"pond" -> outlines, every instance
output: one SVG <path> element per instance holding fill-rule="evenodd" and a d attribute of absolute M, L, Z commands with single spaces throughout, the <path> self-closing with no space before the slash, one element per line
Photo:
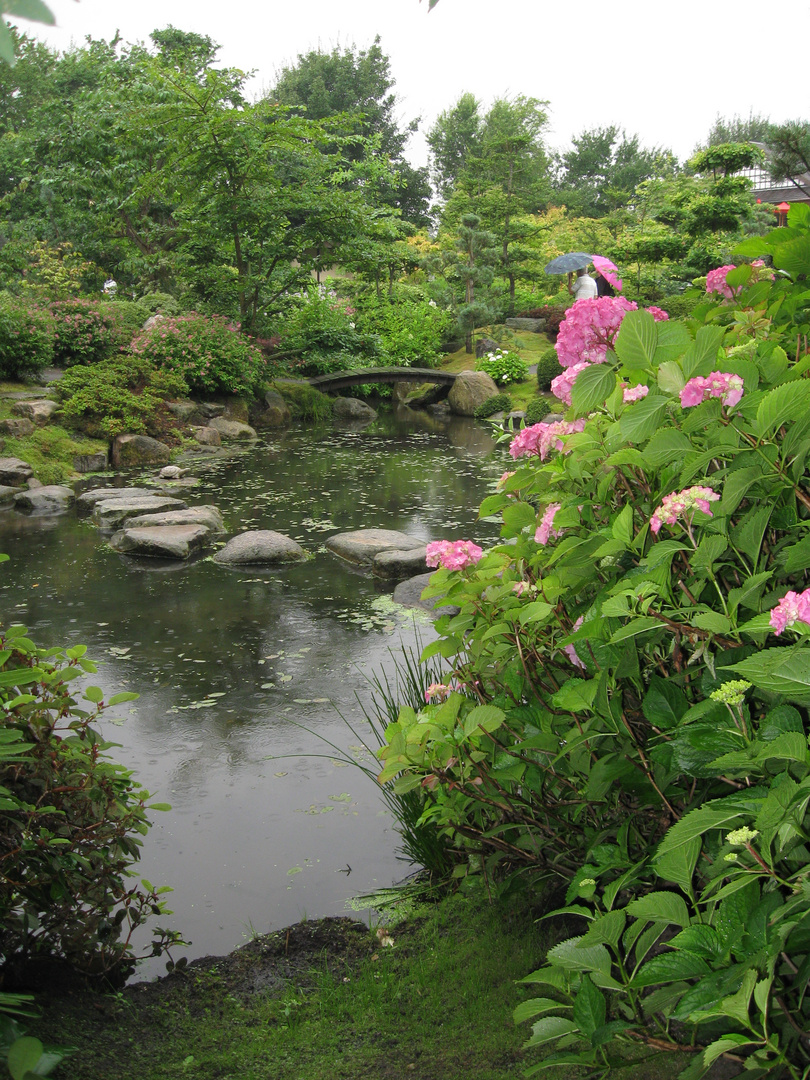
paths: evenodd
<path fill-rule="evenodd" d="M 362 747 L 344 721 L 367 733 L 362 705 L 370 697 L 370 678 L 385 671 L 393 678 L 395 653 L 432 639 L 432 622 L 392 603 L 391 589 L 347 567 L 322 547 L 329 534 L 366 527 L 403 530 L 424 540 L 469 538 L 484 544 L 497 536 L 495 524 L 476 521 L 477 507 L 505 468 L 506 453 L 484 424 L 462 418 L 444 420 L 398 408 L 364 428 L 297 427 L 217 460 L 184 462 L 200 483 L 183 498 L 220 507 L 230 535 L 249 529 L 273 529 L 294 537 L 314 558 L 287 568 L 233 570 L 203 559 L 186 564 L 136 560 L 112 552 L 95 526 L 72 513 L 61 517 L 28 517 L 12 510 L 0 511 L 0 550 L 12 558 L 0 568 L 2 624 L 24 623 L 39 644 L 86 645 L 100 672 L 90 679 L 106 691 L 137 690 L 140 698 L 113 711 L 120 723 L 103 722 L 104 734 L 120 746 L 112 752 L 160 802 L 170 802 L 172 810 L 155 814 L 137 872 L 156 885 L 170 885 L 172 916 L 161 921 L 189 938 L 188 958 L 226 953 L 249 937 L 309 917 L 343 913 L 346 898 L 391 885 L 410 871 L 397 857 L 398 837 L 375 784 L 329 749 L 323 738 L 359 757 Z M 164 962 L 151 960 L 138 968 L 139 979 L 161 973 Z"/>

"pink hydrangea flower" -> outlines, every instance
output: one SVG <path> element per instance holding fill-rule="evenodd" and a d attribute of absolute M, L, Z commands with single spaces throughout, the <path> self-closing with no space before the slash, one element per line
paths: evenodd
<path fill-rule="evenodd" d="M 720 495 L 709 488 L 704 486 L 694 486 L 680 492 L 667 495 L 653 515 L 650 520 L 651 531 L 657 535 L 663 524 L 674 525 L 678 519 L 696 509 L 700 510 L 709 516 L 713 516 L 710 507 L 710 503 L 720 500 Z"/>
<path fill-rule="evenodd" d="M 432 683 L 426 689 L 424 695 L 426 703 L 430 703 L 434 699 L 438 702 L 443 702 L 448 696 L 451 691 L 451 687 L 445 684 L 439 683 Z"/>
<path fill-rule="evenodd" d="M 637 310 L 637 304 L 622 297 L 605 297 L 577 301 L 569 308 L 561 325 L 556 344 L 559 362 L 564 367 L 570 367 L 582 363 L 604 363 L 607 351 L 612 345 L 627 311 Z"/>
<path fill-rule="evenodd" d="M 554 529 L 553 524 L 554 518 L 557 512 L 562 506 L 558 503 L 552 503 L 547 506 L 540 523 L 535 532 L 534 538 L 536 543 L 545 546 L 550 538 L 556 538 L 562 535 L 562 530 Z"/>
<path fill-rule="evenodd" d="M 574 665 L 585 671 L 585 665 L 579 657 L 573 644 L 564 646 L 564 651 Z M 583 616 L 580 616 L 573 625 L 573 630 L 575 631 L 579 629 L 583 622 Z"/>
<path fill-rule="evenodd" d="M 735 374 L 716 371 L 705 377 L 694 377 L 687 382 L 680 393 L 680 401 L 683 408 L 692 407 L 711 397 L 720 398 L 726 407 L 731 408 L 738 404 L 743 395 L 744 389 L 744 383 L 741 376 Z"/>
<path fill-rule="evenodd" d="M 778 636 L 788 626 L 797 621 L 803 622 L 810 625 L 810 587 L 799 594 L 793 591 L 787 592 L 770 614 L 770 624 Z"/>
<path fill-rule="evenodd" d="M 453 541 L 437 541 L 426 544 L 426 564 L 431 567 L 441 566 L 446 569 L 453 570 L 462 570 L 469 566 L 475 565 L 481 558 L 483 554 L 483 549 L 469 540 Z"/>
<path fill-rule="evenodd" d="M 669 320 L 669 314 L 661 308 L 654 305 L 650 305 L 645 310 L 650 314 L 651 314 L 656 322 Z"/>
<path fill-rule="evenodd" d="M 568 405 L 572 405 L 571 390 L 576 379 L 580 372 L 593 365 L 587 362 L 579 363 L 567 368 L 558 376 L 551 381 L 550 388 L 553 395 Z"/>
<path fill-rule="evenodd" d="M 736 269 L 735 264 L 727 264 L 708 272 L 706 279 L 706 294 L 717 293 L 727 299 L 734 299 L 734 293 L 726 281 L 727 274 L 732 270 Z"/>
<path fill-rule="evenodd" d="M 649 387 L 642 384 L 632 388 L 626 386 L 626 384 L 622 384 L 623 390 L 623 403 L 628 404 L 643 399 L 649 392 Z"/>
<path fill-rule="evenodd" d="M 521 581 L 515 582 L 512 587 L 512 592 L 519 596 L 523 595 L 527 591 L 531 588 L 530 583 L 522 579 Z"/>
<path fill-rule="evenodd" d="M 561 452 L 564 448 L 563 438 L 567 435 L 583 431 L 586 422 L 584 418 L 571 422 L 560 421 L 552 423 L 540 423 L 521 430 L 511 442 L 509 451 L 514 460 L 525 455 L 535 455 L 544 461 L 553 448 Z M 579 301 L 581 305 L 587 301 Z"/>

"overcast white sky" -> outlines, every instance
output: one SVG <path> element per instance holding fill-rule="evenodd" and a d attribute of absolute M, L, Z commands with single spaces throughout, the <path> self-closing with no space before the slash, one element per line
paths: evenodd
<path fill-rule="evenodd" d="M 485 107 L 498 96 L 521 94 L 549 101 L 549 145 L 564 149 L 582 129 L 617 124 L 649 146 L 666 145 L 683 160 L 706 135 L 716 116 L 761 114 L 775 122 L 810 118 L 805 46 L 810 28 L 810 2 L 787 0 L 772 7 L 757 0 L 672 0 L 545 0 L 442 0 L 429 15 L 425 0 L 139 0 L 47 0 L 59 23 L 55 29 L 21 22 L 20 26 L 61 50 L 83 42 L 86 36 L 111 38 L 117 29 L 126 41 L 147 41 L 150 31 L 170 25 L 209 36 L 221 45 L 220 63 L 255 72 L 254 94 L 273 83 L 276 72 L 311 48 L 367 47 L 378 33 L 390 61 L 403 119 L 422 116 L 422 132 L 465 91 L 472 91 Z M 426 162 L 424 138 L 416 135 L 408 154 L 417 165 Z"/>

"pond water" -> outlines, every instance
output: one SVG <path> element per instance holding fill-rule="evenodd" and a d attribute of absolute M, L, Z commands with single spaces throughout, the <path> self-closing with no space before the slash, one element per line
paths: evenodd
<path fill-rule="evenodd" d="M 362 752 L 344 719 L 366 732 L 361 702 L 370 698 L 369 678 L 384 671 L 393 677 L 395 652 L 433 638 L 430 620 L 392 604 L 390 588 L 345 566 L 322 547 L 329 534 L 365 527 L 400 529 L 425 540 L 469 538 L 483 544 L 497 536 L 494 524 L 476 521 L 477 506 L 505 467 L 506 450 L 496 446 L 486 425 L 461 418 L 442 420 L 400 408 L 364 428 L 295 428 L 221 459 L 188 463 L 201 484 L 182 496 L 191 504 L 212 503 L 221 508 L 230 536 L 246 529 L 273 529 L 290 535 L 315 557 L 300 566 L 232 570 L 203 559 L 186 564 L 138 560 L 115 554 L 87 518 L 25 516 L 12 510 L 0 511 L 0 550 L 12 558 L 0 567 L 0 621 L 25 624 L 40 644 L 84 644 L 100 672 L 90 678 L 108 693 L 137 690 L 141 698 L 114 711 L 120 723 L 103 722 L 103 732 L 120 747 L 112 752 L 169 811 L 153 815 L 154 825 L 145 841 L 138 873 L 157 885 L 170 885 L 173 916 L 159 920 L 189 938 L 188 958 L 227 952 L 251 936 L 309 917 L 342 913 L 347 898 L 400 881 L 410 868 L 397 859 L 398 838 L 375 783 L 336 756 L 317 736 L 330 740 L 351 756 Z M 139 979 L 161 973 L 164 962 L 151 960 L 138 968 Z"/>

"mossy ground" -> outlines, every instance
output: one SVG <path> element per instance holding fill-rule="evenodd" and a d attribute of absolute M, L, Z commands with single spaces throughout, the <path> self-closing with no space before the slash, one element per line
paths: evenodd
<path fill-rule="evenodd" d="M 44 484 L 60 484 L 76 477 L 73 462 L 75 457 L 107 450 L 107 443 L 69 431 L 56 423 L 34 429 L 32 435 L 23 438 L 1 437 L 3 445 L 0 456 L 20 458 L 30 464 L 36 477 Z M 14 402 L 2 395 L 30 391 L 30 386 L 13 383 L 0 383 L 0 420 L 12 417 L 11 408 Z"/>
<path fill-rule="evenodd" d="M 525 902 L 490 903 L 482 892 L 449 897 L 439 904 L 421 907 L 405 922 L 386 928 L 394 943 L 386 947 L 373 930 L 348 918 L 306 922 L 254 940 L 228 957 L 197 960 L 183 972 L 109 996 L 73 993 L 46 1001 L 35 1033 L 46 1042 L 76 1047 L 76 1053 L 59 1067 L 60 1080 L 159 1080 L 191 1075 L 197 1080 L 387 1080 L 410 1077 L 416 1080 L 504 1080 L 517 1077 L 540 1057 L 522 1049 L 529 1027 L 516 1028 L 511 1017 L 516 1004 L 533 993 L 517 981 L 539 965 L 556 931 L 536 922 L 538 912 Z M 618 1070 L 630 1080 L 670 1080 L 688 1060 L 683 1054 L 657 1054 L 653 1062 L 646 1047 L 634 1055 L 645 1060 Z M 571 1080 L 577 1073 L 566 1068 L 554 1070 L 554 1080 Z"/>

